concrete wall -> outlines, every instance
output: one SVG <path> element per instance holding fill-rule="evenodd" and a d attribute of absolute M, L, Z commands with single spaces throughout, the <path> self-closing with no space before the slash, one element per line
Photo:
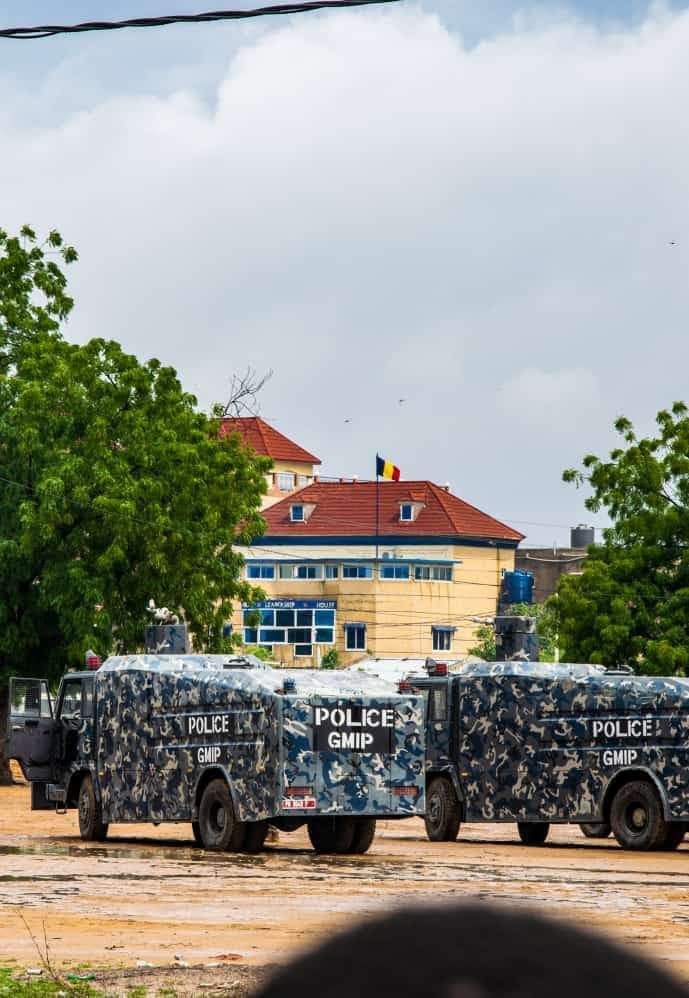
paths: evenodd
<path fill-rule="evenodd" d="M 587 550 L 576 548 L 558 549 L 554 552 L 552 548 L 521 548 L 516 551 L 515 568 L 519 570 L 528 571 L 534 574 L 534 601 L 541 604 L 556 591 L 559 579 L 564 574 L 580 574 L 587 556 Z"/>

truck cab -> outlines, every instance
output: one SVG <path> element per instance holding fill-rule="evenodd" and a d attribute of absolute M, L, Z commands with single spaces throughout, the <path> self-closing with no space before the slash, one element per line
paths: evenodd
<path fill-rule="evenodd" d="M 87 775 L 93 783 L 95 772 L 95 756 L 94 675 L 92 671 L 67 673 L 62 677 L 54 703 L 46 679 L 11 678 L 10 685 L 9 729 L 7 735 L 7 755 L 18 762 L 25 778 L 31 785 L 31 805 L 33 810 L 62 809 L 69 804 L 77 805 L 80 786 Z"/>

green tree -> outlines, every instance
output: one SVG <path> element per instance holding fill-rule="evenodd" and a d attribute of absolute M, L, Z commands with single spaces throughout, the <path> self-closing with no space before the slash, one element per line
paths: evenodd
<path fill-rule="evenodd" d="M 483 624 L 476 629 L 475 636 L 477 644 L 468 650 L 468 654 L 474 656 L 484 659 L 486 661 L 495 661 L 496 655 L 496 646 L 495 631 L 493 625 Z"/>
<path fill-rule="evenodd" d="M 657 414 L 657 431 L 649 437 L 638 437 L 630 421 L 623 417 L 614 424 L 622 442 L 605 461 L 591 454 L 584 458 L 582 470 L 566 470 L 563 480 L 592 489 L 585 506 L 593 512 L 606 511 L 611 524 L 604 532 L 603 543 L 590 549 L 581 576 L 563 576 L 559 582 L 557 602 L 562 659 L 610 664 L 630 663 L 642 672 L 654 674 L 686 674 L 689 667 L 689 416 L 686 404 L 679 402 Z"/>
<path fill-rule="evenodd" d="M 263 532 L 259 510 L 268 463 L 248 450 L 237 435 L 218 438 L 218 421 L 198 411 L 195 398 L 184 391 L 174 370 L 153 359 L 142 364 L 114 342 L 96 338 L 80 346 L 64 341 L 59 328 L 72 306 L 57 259 L 68 265 L 77 255 L 53 232 L 42 246 L 28 227 L 17 238 L 0 231 L 0 729 L 4 729 L 8 675 L 14 672 L 55 678 L 67 665 L 79 665 L 88 646 L 101 653 L 141 647 L 148 599 L 183 611 L 199 648 L 224 651 L 223 625 L 231 613 L 234 600 L 254 600 L 258 592 L 240 579 L 242 559 L 232 548 Z M 0 777 L 9 775 L 0 759 Z"/>

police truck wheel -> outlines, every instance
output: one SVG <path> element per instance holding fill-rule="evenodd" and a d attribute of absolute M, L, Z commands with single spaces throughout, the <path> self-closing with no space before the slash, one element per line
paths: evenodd
<path fill-rule="evenodd" d="M 308 823 L 308 834 L 314 850 L 318 853 L 344 854 L 350 851 L 354 840 L 356 824 L 354 818 L 348 817 L 325 817 L 311 818 Z"/>
<path fill-rule="evenodd" d="M 519 836 L 523 844 L 530 845 L 542 845 L 546 840 L 549 830 L 549 823 L 541 822 L 518 822 L 518 826 Z"/>
<path fill-rule="evenodd" d="M 449 780 L 443 777 L 437 777 L 431 781 L 427 789 L 425 823 L 427 837 L 432 841 L 455 841 L 460 827 L 460 808 L 454 788 Z"/>
<path fill-rule="evenodd" d="M 611 822 L 613 832 L 620 846 L 627 849 L 642 850 L 650 850 L 662 848 L 668 832 L 668 827 L 663 817 L 661 802 L 655 790 L 650 783 L 643 781 L 633 781 L 620 788 L 613 799 L 611 809 Z"/>
<path fill-rule="evenodd" d="M 589 838 L 600 839 L 604 839 L 609 837 L 611 833 L 611 826 L 609 822 L 600 822 L 596 823 L 584 823 L 580 824 L 580 828 L 583 834 Z"/>
<path fill-rule="evenodd" d="M 192 821 L 192 830 L 195 841 L 199 846 L 203 846 L 203 841 L 201 835 L 200 827 L 198 821 Z"/>
<path fill-rule="evenodd" d="M 376 824 L 376 819 L 370 818 L 360 818 L 356 820 L 353 840 L 349 852 L 353 854 L 365 854 L 372 844 L 375 836 Z"/>
<path fill-rule="evenodd" d="M 664 843 L 660 848 L 669 851 L 677 849 L 684 839 L 687 830 L 684 822 L 669 822 L 667 825 L 667 831 Z"/>
<path fill-rule="evenodd" d="M 236 824 L 230 792 L 228 787 L 224 780 L 218 778 L 213 780 L 208 784 L 203 792 L 199 808 L 199 817 L 198 822 L 202 843 L 205 849 L 218 851 L 232 849 L 233 837 L 236 831 Z"/>
<path fill-rule="evenodd" d="M 92 779 L 90 775 L 85 775 L 81 783 L 78 800 L 78 809 L 80 836 L 87 841 L 104 841 L 108 831 L 108 824 L 103 821 L 101 803 L 96 797 Z"/>
<path fill-rule="evenodd" d="M 248 822 L 245 827 L 243 846 L 243 852 L 253 854 L 259 853 L 263 849 L 268 832 L 268 821 Z"/>

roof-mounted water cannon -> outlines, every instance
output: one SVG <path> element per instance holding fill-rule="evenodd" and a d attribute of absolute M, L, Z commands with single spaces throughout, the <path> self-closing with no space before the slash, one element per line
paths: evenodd
<path fill-rule="evenodd" d="M 440 676 L 447 676 L 449 672 L 448 664 L 444 662 L 438 662 L 429 657 L 426 660 L 426 670 L 429 676 L 439 677 Z"/>
<path fill-rule="evenodd" d="M 174 654 L 189 654 L 191 650 L 191 644 L 186 623 L 180 621 L 178 615 L 166 607 L 156 607 L 154 600 L 150 599 L 146 609 L 153 619 L 153 623 L 145 627 L 145 650 L 147 654 L 169 655 Z"/>

